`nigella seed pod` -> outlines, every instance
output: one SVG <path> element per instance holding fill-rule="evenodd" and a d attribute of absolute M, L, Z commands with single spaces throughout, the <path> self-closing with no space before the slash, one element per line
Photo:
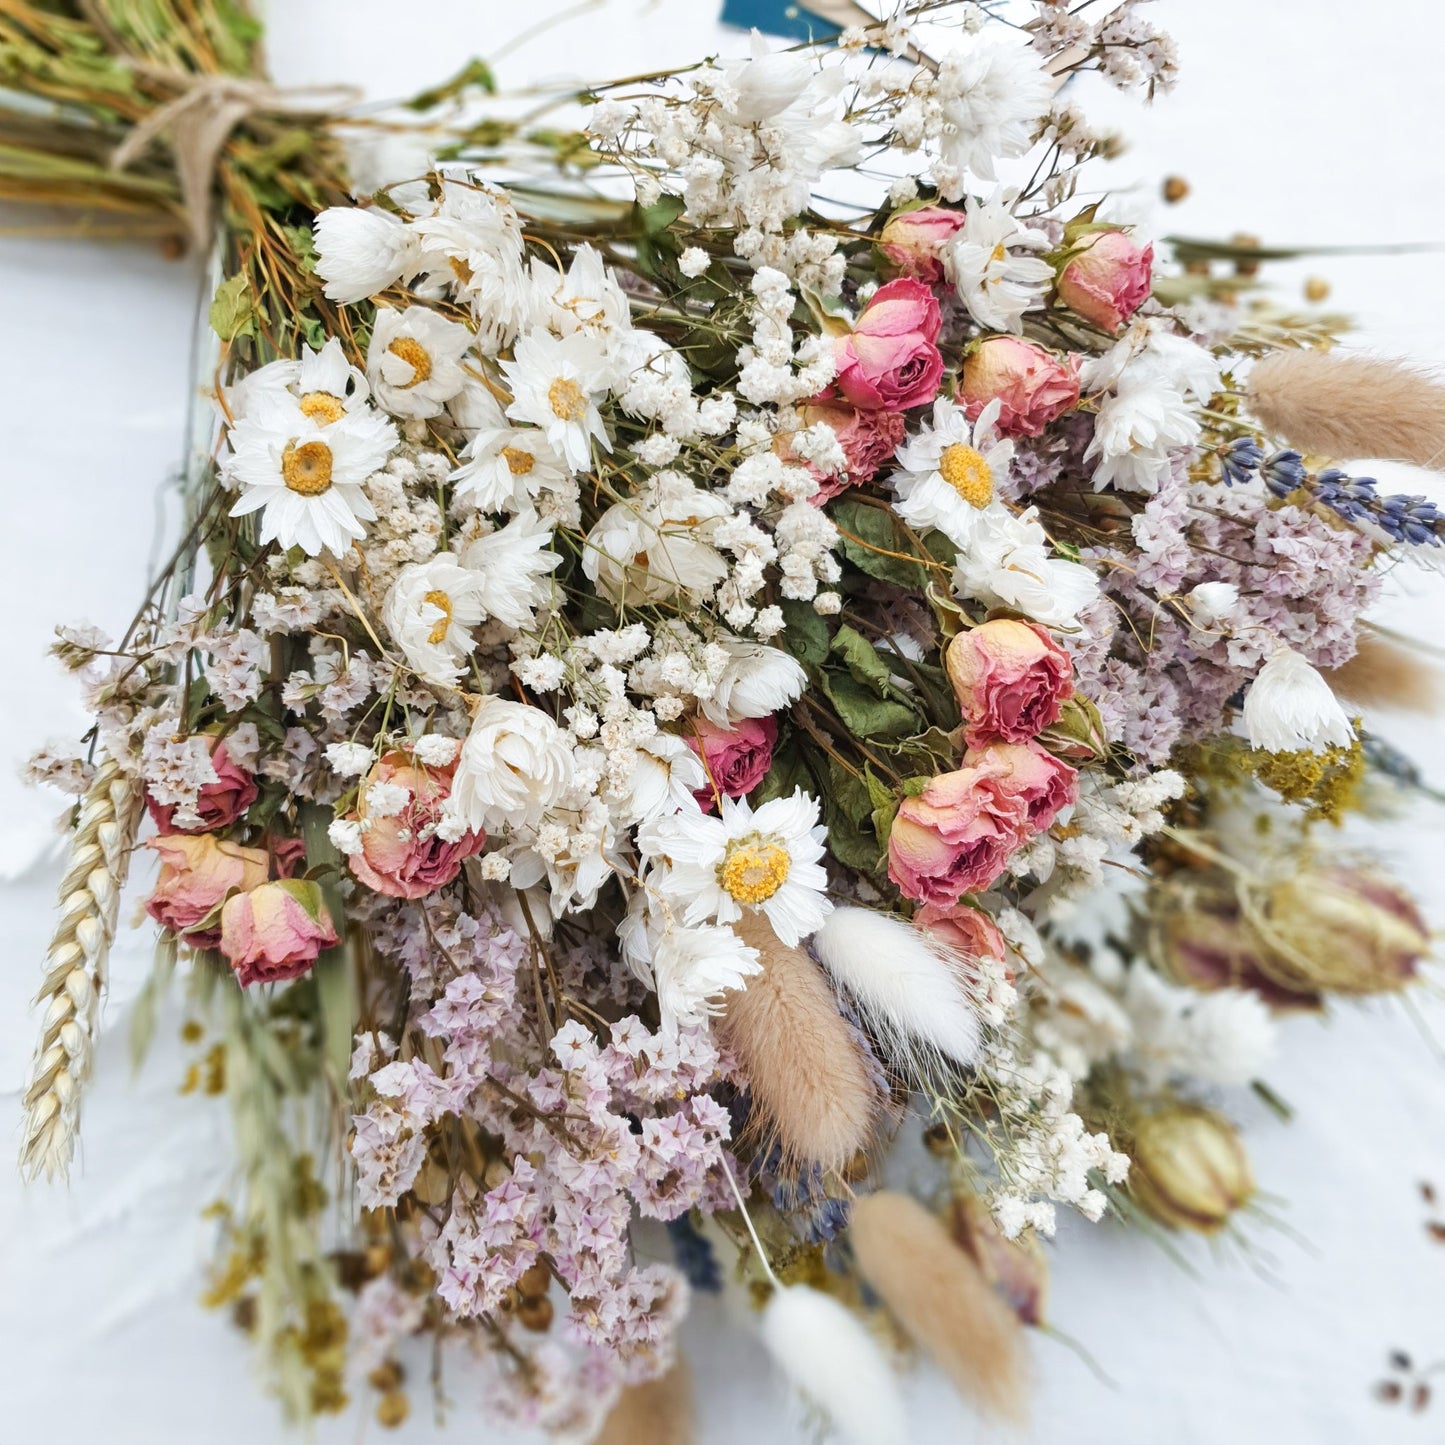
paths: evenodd
<path fill-rule="evenodd" d="M 1355 996 L 1397 991 L 1415 980 L 1431 945 L 1430 932 L 1414 901 L 1397 883 L 1379 874 L 1335 864 L 1306 868 L 1274 884 L 1269 890 L 1264 919 L 1257 928 L 1269 951 L 1273 975 L 1299 987 Z"/>
<path fill-rule="evenodd" d="M 1219 1113 L 1199 1105 L 1176 1103 L 1140 1117 L 1133 1127 L 1129 1189 L 1134 1202 L 1160 1224 L 1172 1229 L 1186 1229 L 1209 1235 L 1219 1232 L 1256 1191 L 1248 1156 L 1234 1126 Z"/>

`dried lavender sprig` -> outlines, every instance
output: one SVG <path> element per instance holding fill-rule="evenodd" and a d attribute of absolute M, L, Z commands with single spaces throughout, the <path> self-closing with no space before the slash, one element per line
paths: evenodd
<path fill-rule="evenodd" d="M 24 1116 L 20 1166 L 25 1177 L 67 1177 L 78 1131 L 81 1092 L 92 1068 L 100 999 L 106 980 L 106 965 L 141 810 L 141 791 L 135 780 L 125 775 L 112 759 L 103 762 L 83 799 L 59 896 L 60 919 L 47 956 L 47 971 L 36 1001 L 44 1007 L 44 1019 L 28 1086 L 23 1098 Z"/>
<path fill-rule="evenodd" d="M 1421 495 L 1403 494 L 1378 495 L 1378 482 L 1372 477 L 1354 477 L 1335 467 L 1313 475 L 1308 473 L 1298 452 L 1286 449 L 1256 464 L 1270 493 L 1283 500 L 1299 489 L 1346 520 L 1370 522 L 1398 544 L 1440 546 L 1445 536 L 1445 517 L 1435 503 Z M 1247 478 L 1249 471 L 1240 461 L 1232 462 L 1227 454 L 1221 460 L 1226 482 Z"/>

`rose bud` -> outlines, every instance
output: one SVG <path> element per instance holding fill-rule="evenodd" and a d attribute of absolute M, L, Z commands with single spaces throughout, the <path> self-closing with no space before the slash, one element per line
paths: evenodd
<path fill-rule="evenodd" d="M 971 421 L 976 419 L 993 399 L 1001 403 L 996 427 L 1002 435 L 1037 437 L 1060 416 L 1076 407 L 1080 398 L 1079 355 L 1060 356 L 1019 338 L 1000 335 L 986 338 L 966 357 L 960 379 L 959 396 Z"/>
<path fill-rule="evenodd" d="M 1060 272 L 1057 287 L 1059 299 L 1080 317 L 1111 334 L 1117 333 L 1149 295 L 1152 287 L 1152 244 L 1140 249 L 1124 230 L 1106 230 L 1086 234 Z"/>
<path fill-rule="evenodd" d="M 268 859 L 266 850 L 246 847 L 205 834 L 172 833 L 149 840 L 147 844 L 162 860 L 157 884 L 145 904 L 146 912 L 165 929 L 184 936 L 187 942 L 198 948 L 215 947 L 219 940 L 218 927 L 202 928 L 203 922 L 212 921 L 229 895 L 254 889 L 268 879 Z"/>
<path fill-rule="evenodd" d="M 217 779 L 200 787 L 196 809 L 199 822 L 181 829 L 174 821 L 175 805 L 162 805 L 147 793 L 147 808 L 159 832 L 166 834 L 178 832 L 196 833 L 220 830 L 230 825 L 246 811 L 256 799 L 259 791 L 252 774 L 231 761 L 224 739 L 214 738 L 209 742 L 211 762 Z"/>
<path fill-rule="evenodd" d="M 798 408 L 800 428 L 823 423 L 833 431 L 844 456 L 844 471 L 830 474 L 796 456 L 789 441 L 789 434 L 780 434 L 775 448 L 784 461 L 805 466 L 818 480 L 819 490 L 810 500 L 819 505 L 831 500 L 850 486 L 869 482 L 890 459 L 904 438 L 907 423 L 901 412 L 885 410 L 862 410 L 840 401 L 816 399 Z"/>
<path fill-rule="evenodd" d="M 1025 812 L 1026 832 L 1021 842 L 1050 828 L 1061 811 L 1078 801 L 1078 771 L 1031 742 L 1022 744 L 996 743 L 966 755 L 965 763 L 988 768 L 997 779 L 997 785 L 1004 794 L 1021 802 Z"/>
<path fill-rule="evenodd" d="M 910 278 L 899 278 L 880 287 L 860 313 L 852 331 L 835 339 L 836 388 L 849 403 L 862 409 L 902 411 L 934 400 L 944 371 L 942 357 L 936 344 L 941 325 L 941 311 L 937 300 L 927 286 Z"/>
<path fill-rule="evenodd" d="M 925 904 L 914 913 L 913 922 L 968 960 L 987 958 L 1005 961 L 1008 957 L 1007 945 L 1000 930 L 990 915 L 981 909 L 959 904 L 948 906 Z"/>
<path fill-rule="evenodd" d="M 1219 1232 L 1256 1191 L 1248 1156 L 1234 1126 L 1219 1113 L 1198 1105 L 1177 1102 L 1140 1118 L 1133 1127 L 1129 1188 L 1132 1199 L 1156 1221 L 1172 1229 L 1190 1229 L 1207 1235 Z"/>
<path fill-rule="evenodd" d="M 954 906 L 965 893 L 984 891 L 1001 875 L 1011 854 L 1032 835 L 1024 796 L 1001 787 L 995 767 L 975 764 L 931 779 L 919 794 L 903 799 L 890 831 L 888 873 L 903 895 L 919 903 Z"/>
<path fill-rule="evenodd" d="M 690 748 L 701 758 L 708 773 L 709 784 L 693 793 L 699 805 L 706 812 L 717 808 L 717 793 L 730 798 L 743 797 L 760 783 L 770 769 L 778 728 L 776 717 L 740 720 L 733 729 L 720 728 L 699 715 L 689 723 L 684 738 Z"/>
<path fill-rule="evenodd" d="M 222 907 L 220 947 L 242 986 L 292 979 L 308 971 L 322 950 L 336 945 L 339 939 L 317 883 L 288 879 L 264 883 L 249 892 L 233 894 Z"/>
<path fill-rule="evenodd" d="M 1347 995 L 1365 995 L 1399 990 L 1415 980 L 1431 946 L 1430 930 L 1412 899 L 1398 884 L 1379 875 L 1337 864 L 1322 864 L 1275 883 L 1268 891 L 1265 920 L 1257 926 L 1269 954 L 1267 971 L 1293 988 Z"/>
<path fill-rule="evenodd" d="M 979 1267 L 988 1281 L 1010 1306 L 1024 1325 L 1038 1326 L 1044 1323 L 1048 1280 L 1047 1260 L 1037 1238 L 1030 1234 L 1012 1240 L 1005 1237 L 994 1222 L 986 1201 L 976 1193 L 964 1190 L 953 1196 L 946 1219 L 955 1242 Z"/>
<path fill-rule="evenodd" d="M 889 265 L 901 276 L 913 278 L 931 285 L 941 282 L 945 276 L 941 256 L 942 247 L 964 226 L 964 213 L 941 206 L 929 205 L 896 212 L 886 222 L 879 236 L 878 248 Z"/>
<path fill-rule="evenodd" d="M 1063 702 L 1074 695 L 1071 657 L 1040 625 L 998 618 L 957 634 L 946 651 L 945 662 L 964 719 L 966 743 L 972 747 L 996 741 L 1026 742 L 1060 718 Z"/>
<path fill-rule="evenodd" d="M 434 893 L 457 877 L 465 860 L 483 849 L 487 835 L 481 830 L 469 830 L 453 842 L 438 836 L 437 827 L 450 792 L 455 764 L 430 768 L 416 763 L 406 751 L 392 750 L 381 757 L 360 784 L 356 811 L 350 819 L 360 825 L 359 849 L 347 859 L 354 876 L 367 887 L 391 897 L 414 899 Z"/>

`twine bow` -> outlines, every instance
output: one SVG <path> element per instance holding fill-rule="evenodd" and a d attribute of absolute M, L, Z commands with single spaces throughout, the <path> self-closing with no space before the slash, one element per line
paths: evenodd
<path fill-rule="evenodd" d="M 196 252 L 204 253 L 211 240 L 212 188 L 221 149 L 235 128 L 251 115 L 264 114 L 280 117 L 320 116 L 356 103 L 363 97 L 357 86 L 339 85 L 278 88 L 265 81 L 223 74 L 181 75 L 167 72 L 161 78 L 183 89 L 139 123 L 111 155 L 110 168 L 122 171 L 130 166 L 164 133 L 169 132 L 189 235 Z"/>

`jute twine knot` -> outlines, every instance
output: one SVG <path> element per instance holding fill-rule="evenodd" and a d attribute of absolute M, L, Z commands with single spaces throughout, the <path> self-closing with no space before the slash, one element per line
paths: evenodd
<path fill-rule="evenodd" d="M 203 254 L 210 242 L 213 185 L 221 150 L 236 127 L 249 117 L 257 114 L 286 118 L 321 116 L 355 105 L 363 95 L 354 85 L 328 85 L 279 88 L 266 81 L 221 74 L 194 75 L 166 72 L 160 77 L 180 91 L 139 123 L 110 156 L 111 169 L 124 170 L 136 162 L 157 139 L 167 132 L 175 161 L 188 233 L 195 251 Z"/>

